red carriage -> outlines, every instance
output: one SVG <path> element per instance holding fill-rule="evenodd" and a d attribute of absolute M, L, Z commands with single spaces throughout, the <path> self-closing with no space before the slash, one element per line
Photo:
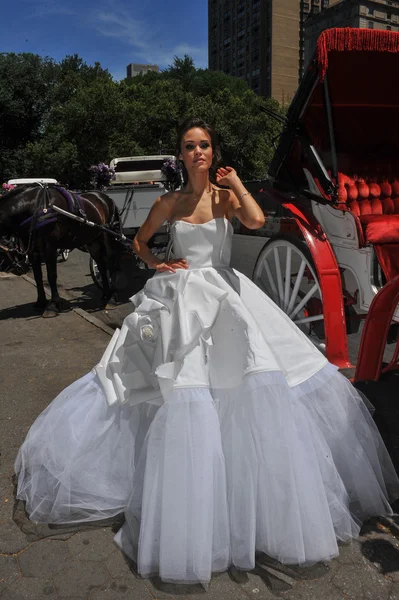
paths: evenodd
<path fill-rule="evenodd" d="M 399 33 L 346 28 L 326 30 L 319 38 L 315 55 L 290 106 L 284 131 L 281 137 L 269 172 L 270 182 L 256 195 L 267 216 L 265 227 L 257 232 L 243 232 L 237 223 L 233 255 L 233 265 L 249 274 L 280 306 L 325 352 L 330 361 L 343 369 L 351 369 L 356 361 L 355 380 L 379 380 L 380 373 L 397 368 L 399 345 L 389 353 L 388 364 L 382 364 L 387 338 L 395 334 L 399 317 L 399 145 L 399 99 L 394 87 L 399 65 Z M 357 360 L 349 356 L 348 337 L 360 325 L 364 325 Z"/>

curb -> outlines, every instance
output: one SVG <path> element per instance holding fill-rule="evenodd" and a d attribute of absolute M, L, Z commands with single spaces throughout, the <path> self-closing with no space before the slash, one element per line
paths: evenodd
<path fill-rule="evenodd" d="M 91 315 L 83 309 L 79 308 L 72 308 L 72 311 L 85 320 L 100 329 L 112 337 L 115 331 L 97 318 Z M 76 300 L 76 298 L 68 293 L 64 290 L 62 290 L 62 294 L 65 299 L 69 301 Z M 37 287 L 35 282 L 32 278 L 25 274 L 21 275 L 21 277 L 31 284 Z M 49 299 L 51 296 L 51 292 L 49 288 L 44 284 L 44 289 L 47 296 Z"/>

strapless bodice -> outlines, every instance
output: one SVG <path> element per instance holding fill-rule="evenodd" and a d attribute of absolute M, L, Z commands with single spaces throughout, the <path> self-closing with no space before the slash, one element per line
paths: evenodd
<path fill-rule="evenodd" d="M 221 267 L 228 267 L 230 263 L 233 229 L 231 223 L 224 217 L 216 218 L 202 224 L 193 224 L 179 220 L 174 222 L 171 227 L 171 232 L 173 243 L 173 254 L 178 258 L 183 258 L 187 260 L 190 268 Z"/>

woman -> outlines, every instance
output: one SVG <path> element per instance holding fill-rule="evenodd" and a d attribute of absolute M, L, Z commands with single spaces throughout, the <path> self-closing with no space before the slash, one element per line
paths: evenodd
<path fill-rule="evenodd" d="M 183 189 L 159 197 L 134 240 L 135 252 L 158 272 L 133 299 L 136 308 L 114 335 L 100 363 L 91 372 L 65 389 L 35 421 L 17 457 L 18 497 L 26 501 L 31 519 L 53 523 L 80 522 L 125 514 L 125 522 L 115 539 L 120 548 L 135 561 L 141 576 L 158 575 L 165 581 L 208 583 L 212 573 L 233 566 L 244 571 L 254 568 L 256 550 L 285 563 L 307 564 L 339 555 L 337 541 L 357 536 L 363 518 L 391 513 L 388 496 L 397 493 L 398 481 L 391 462 L 375 426 L 359 395 L 279 308 L 243 275 L 229 268 L 232 234 L 231 218 L 235 216 L 248 228 L 256 229 L 265 222 L 261 210 L 232 168 L 219 168 L 216 182 L 230 189 L 223 190 L 212 184 L 209 175 L 220 155 L 213 130 L 199 118 L 185 121 L 178 136 L 179 156 L 186 170 L 187 183 Z M 165 220 L 170 222 L 175 258 L 164 262 L 155 257 L 148 248 L 148 241 Z"/>

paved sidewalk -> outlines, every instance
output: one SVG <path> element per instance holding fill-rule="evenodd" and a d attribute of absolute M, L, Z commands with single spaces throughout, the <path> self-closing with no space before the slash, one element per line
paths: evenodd
<path fill-rule="evenodd" d="M 132 268 L 131 260 L 127 258 L 120 263 L 124 273 L 120 275 L 120 286 L 124 289 L 118 291 L 116 303 L 114 296 L 111 302 L 112 310 L 101 310 L 101 291 L 93 282 L 90 273 L 88 253 L 75 250 L 69 256 L 67 262 L 58 262 L 58 282 L 60 295 L 70 301 L 72 306 L 81 308 L 87 311 L 106 325 L 113 329 L 120 327 L 125 317 L 132 312 L 133 308 L 130 298 L 144 287 L 145 281 L 154 273 L 150 271 L 141 271 L 138 277 L 134 277 L 131 272 Z M 33 274 L 29 271 L 28 275 L 33 279 Z"/>
<path fill-rule="evenodd" d="M 31 305 L 35 299 L 35 288 L 22 278 L 0 279 L 0 421 L 1 425 L 0 516 L 0 600 L 150 600 L 154 598 L 174 600 L 268 600 L 275 598 L 290 600 L 399 600 L 399 529 L 394 520 L 375 520 L 367 524 L 358 540 L 342 547 L 339 558 L 326 565 L 320 565 L 308 570 L 280 572 L 278 565 L 262 564 L 241 583 L 234 582 L 227 573 L 214 577 L 207 591 L 199 586 L 179 586 L 163 584 L 158 580 L 142 580 L 136 577 L 131 567 L 111 541 L 119 522 L 88 527 L 51 527 L 31 523 L 26 517 L 22 503 L 14 501 L 13 464 L 16 453 L 34 419 L 64 387 L 92 368 L 100 358 L 109 339 L 108 335 L 72 312 L 64 313 L 52 320 L 33 317 Z"/>

